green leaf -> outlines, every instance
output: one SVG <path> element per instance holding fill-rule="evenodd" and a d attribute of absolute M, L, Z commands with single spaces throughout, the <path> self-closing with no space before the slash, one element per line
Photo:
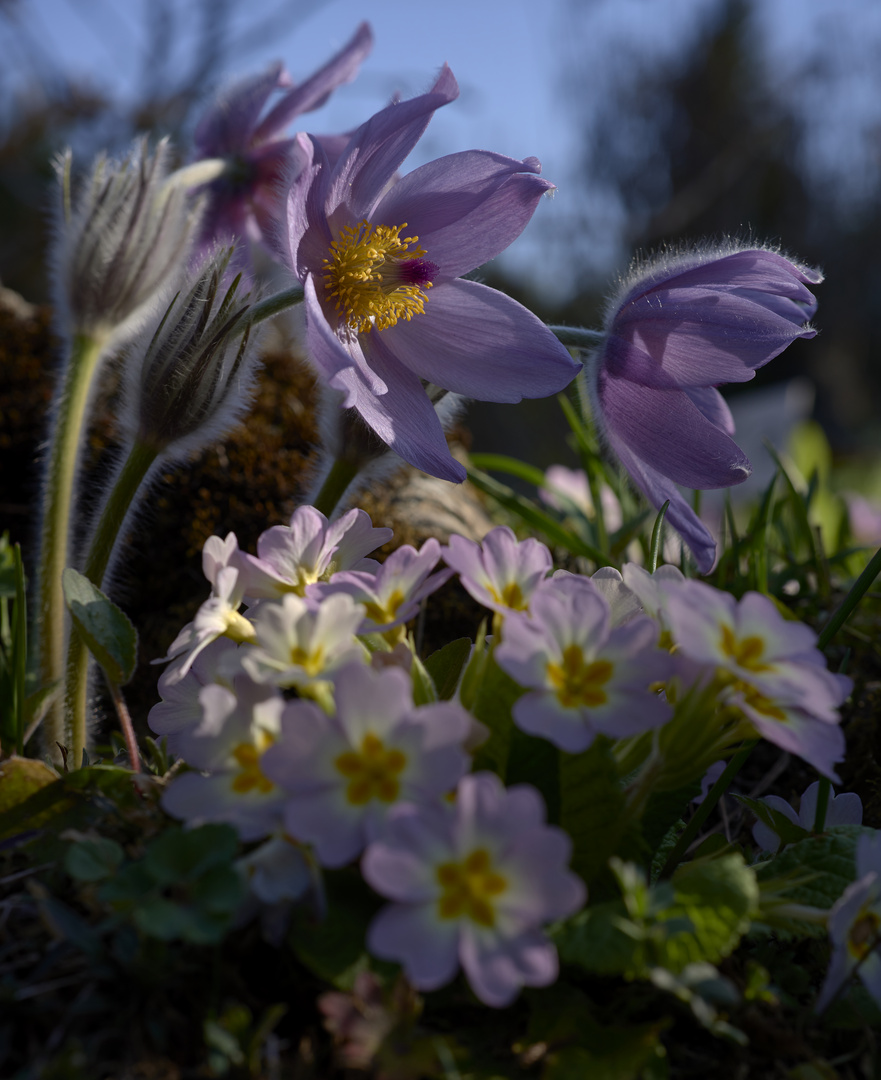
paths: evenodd
<path fill-rule="evenodd" d="M 505 781 L 507 786 L 519 783 L 528 783 L 540 791 L 546 806 L 548 824 L 558 824 L 560 820 L 560 751 L 546 739 L 526 733 L 512 724 L 510 735 L 509 750 L 506 766 Z"/>
<path fill-rule="evenodd" d="M 38 760 L 13 756 L 0 763 L 0 820 L 3 813 L 18 806 L 35 793 L 58 780 L 58 774 L 49 766 Z"/>
<path fill-rule="evenodd" d="M 104 880 L 115 873 L 123 861 L 124 852 L 121 846 L 113 840 L 102 837 L 95 837 L 74 842 L 68 849 L 63 863 L 68 874 L 80 881 L 93 882 Z"/>
<path fill-rule="evenodd" d="M 627 916 L 627 909 L 621 900 L 590 905 L 566 922 L 551 928 L 550 935 L 558 950 L 560 958 L 564 963 L 574 964 L 592 973 L 603 975 L 639 974 L 644 966 L 639 957 L 643 944 L 643 933 Z"/>
<path fill-rule="evenodd" d="M 625 799 L 618 777 L 616 765 L 608 740 L 602 736 L 597 738 L 585 752 L 576 755 L 559 753 L 561 814 L 560 823 L 573 841 L 572 869 L 590 884 L 605 867 L 610 856 L 616 853 L 621 838 Z"/>
<path fill-rule="evenodd" d="M 511 738 L 512 724 L 511 713 L 514 703 L 525 691 L 497 665 L 490 651 L 471 709 L 473 715 L 489 729 L 489 739 L 479 747 L 475 757 L 474 769 L 489 768 L 504 776 L 506 771 Z"/>
<path fill-rule="evenodd" d="M 235 830 L 230 825 L 216 824 L 207 824 L 191 830 L 175 827 L 168 829 L 149 845 L 144 860 L 145 868 L 155 882 L 164 886 L 193 882 L 209 870 L 217 866 L 230 865 L 238 850 L 238 839 Z"/>
<path fill-rule="evenodd" d="M 434 703 L 438 700 L 436 688 L 433 679 L 422 661 L 415 654 L 412 658 L 410 671 L 413 689 L 413 699 L 415 706 Z"/>
<path fill-rule="evenodd" d="M 469 658 L 473 644 L 470 638 L 459 638 L 450 642 L 427 658 L 424 663 L 425 668 L 432 679 L 437 691 L 437 695 L 440 700 L 449 700 L 453 697 L 463 670 Z"/>
<path fill-rule="evenodd" d="M 66 602 L 76 628 L 85 643 L 112 683 L 122 685 L 129 681 L 135 670 L 137 659 L 137 634 L 131 622 L 125 614 L 87 578 L 72 568 L 66 568 L 61 575 Z"/>
<path fill-rule="evenodd" d="M 846 887 L 854 881 L 856 876 L 855 851 L 860 835 L 875 831 L 861 826 L 835 826 L 823 834 L 809 837 L 791 845 L 757 868 L 757 878 L 762 885 L 780 882 L 786 897 L 795 903 L 827 909 L 837 901 Z M 785 888 L 785 878 L 791 878 L 794 883 L 791 888 Z"/>
<path fill-rule="evenodd" d="M 778 836 L 783 846 L 803 840 L 811 835 L 809 831 L 794 823 L 783 813 L 760 800 L 741 795 L 734 794 L 734 798 L 753 813 L 758 819 Z"/>

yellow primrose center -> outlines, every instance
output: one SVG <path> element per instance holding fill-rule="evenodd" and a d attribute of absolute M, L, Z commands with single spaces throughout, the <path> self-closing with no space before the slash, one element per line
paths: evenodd
<path fill-rule="evenodd" d="M 262 755 L 274 741 L 273 737 L 264 730 L 257 734 L 255 742 L 244 742 L 237 745 L 231 754 L 241 768 L 232 783 L 232 788 L 235 793 L 244 794 L 255 790 L 264 795 L 273 790 L 275 784 L 261 771 L 259 763 Z"/>
<path fill-rule="evenodd" d="M 436 878 L 443 891 L 438 901 L 439 918 L 450 920 L 466 917 L 483 927 L 492 927 L 495 923 L 495 912 L 492 901 L 508 889 L 507 879 L 493 869 L 489 853 L 483 847 L 473 850 L 462 862 L 447 862 L 436 867 Z"/>
<path fill-rule="evenodd" d="M 584 707 L 593 708 L 603 705 L 608 700 L 606 692 L 603 688 L 612 676 L 614 669 L 613 664 L 606 660 L 587 661 L 580 647 L 572 643 L 563 650 L 562 663 L 549 662 L 546 669 L 548 678 L 564 708 Z"/>
<path fill-rule="evenodd" d="M 309 677 L 314 677 L 320 673 L 324 665 L 324 649 L 320 644 L 311 651 L 299 645 L 292 646 L 289 655 L 290 665 L 301 667 Z"/>
<path fill-rule="evenodd" d="M 397 613 L 405 599 L 405 594 L 400 590 L 394 590 L 384 603 L 369 601 L 360 601 L 365 604 L 367 617 L 379 626 L 395 620 Z"/>
<path fill-rule="evenodd" d="M 427 297 L 425 292 L 432 284 L 430 278 L 436 267 L 422 261 L 427 253 L 421 247 L 411 248 L 419 242 L 417 236 L 401 238 L 400 232 L 407 227 L 406 222 L 398 226 L 371 225 L 364 219 L 359 225 L 343 227 L 338 239 L 331 243 L 331 257 L 323 260 L 326 298 L 335 301 L 336 309 L 345 323 L 358 332 L 368 332 L 375 326 L 379 331 L 394 326 L 400 318 L 408 321 L 416 314 L 422 314 Z"/>
<path fill-rule="evenodd" d="M 364 736 L 360 751 L 346 751 L 333 761 L 338 771 L 349 780 L 346 790 L 346 799 L 351 805 L 362 806 L 374 798 L 386 803 L 392 803 L 398 798 L 400 789 L 400 776 L 407 764 L 407 756 L 399 748 L 387 749 L 381 739 L 372 732 Z"/>
<path fill-rule="evenodd" d="M 523 595 L 520 585 L 516 582 L 510 582 L 505 585 L 500 593 L 490 585 L 487 590 L 496 602 L 516 611 L 521 611 L 526 609 L 528 605 L 526 600 Z"/>
<path fill-rule="evenodd" d="M 739 666 L 753 672 L 758 673 L 772 670 L 773 665 L 761 662 L 765 647 L 765 643 L 762 638 L 756 635 L 751 635 L 741 639 L 737 638 L 729 626 L 723 626 L 721 636 L 721 648 L 724 655 Z"/>
<path fill-rule="evenodd" d="M 863 909 L 852 925 L 848 933 L 847 948 L 851 956 L 858 962 L 862 961 L 867 954 L 878 944 L 881 936 L 881 917 L 876 912 Z"/>

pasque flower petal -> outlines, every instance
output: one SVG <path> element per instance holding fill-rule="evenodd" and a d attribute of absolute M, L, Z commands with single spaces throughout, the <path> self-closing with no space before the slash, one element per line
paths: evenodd
<path fill-rule="evenodd" d="M 385 351 L 423 379 L 457 393 L 483 401 L 515 403 L 523 399 L 547 396 L 565 389 L 580 370 L 567 350 L 535 315 L 503 293 L 473 281 L 459 279 L 439 284 L 430 291 L 423 315 L 409 322 L 402 321 L 384 331 L 377 342 L 372 335 L 363 343 L 372 367 L 375 351 Z"/>

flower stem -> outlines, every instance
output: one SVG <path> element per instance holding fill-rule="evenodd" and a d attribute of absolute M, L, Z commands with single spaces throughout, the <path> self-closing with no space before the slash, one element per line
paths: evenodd
<path fill-rule="evenodd" d="M 733 779 L 738 773 L 759 740 L 755 739 L 745 742 L 728 764 L 692 817 L 669 856 L 658 878 L 663 879 L 669 877 L 685 854 L 702 826 Z"/>
<path fill-rule="evenodd" d="M 589 349 L 597 346 L 607 337 L 604 332 L 591 330 L 586 328 L 559 326 L 548 326 L 550 330 L 564 346 L 575 348 Z"/>
<path fill-rule="evenodd" d="M 856 607 L 875 579 L 881 571 L 881 548 L 879 548 L 851 588 L 847 595 L 818 636 L 817 648 L 824 649 L 829 642 L 841 627 Z"/>
<path fill-rule="evenodd" d="M 359 471 L 357 463 L 345 457 L 338 457 L 332 464 L 330 470 L 313 502 L 314 507 L 329 518 L 340 501 L 346 490 Z"/>
<path fill-rule="evenodd" d="M 123 523 L 137 492 L 157 456 L 157 450 L 135 442 L 121 470 L 103 510 L 91 542 L 84 573 L 94 585 L 100 587 L 111 555 Z M 89 656 L 88 649 L 75 628 L 71 630 L 68 650 L 64 701 L 73 742 L 73 768 L 79 768 L 82 762 L 86 736 L 88 672 Z M 138 760 L 136 753 L 132 760 L 132 765 L 137 772 Z M 128 744 L 129 735 L 123 730 Z"/>
<path fill-rule="evenodd" d="M 64 669 L 65 625 L 66 612 L 62 587 L 62 573 L 68 562 L 71 511 L 81 437 L 92 387 L 106 339 L 98 335 L 76 334 L 73 338 L 49 437 L 49 455 L 45 486 L 41 527 L 37 594 L 38 636 L 41 685 L 45 687 L 60 685 Z M 56 743 L 65 741 L 63 700 L 57 693 L 44 718 L 43 739 L 45 748 L 54 760 L 57 756 Z"/>
<path fill-rule="evenodd" d="M 828 778 L 822 777 L 819 784 L 818 796 L 812 832 L 816 834 L 824 832 L 828 808 L 831 789 L 831 783 Z"/>

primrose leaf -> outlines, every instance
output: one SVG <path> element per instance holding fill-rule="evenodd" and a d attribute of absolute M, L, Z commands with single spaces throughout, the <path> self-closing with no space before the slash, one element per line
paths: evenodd
<path fill-rule="evenodd" d="M 66 602 L 75 626 L 83 640 L 112 683 L 122 685 L 129 681 L 134 672 L 137 659 L 137 634 L 130 620 L 120 609 L 87 578 L 72 568 L 66 568 L 62 574 L 62 583 Z"/>

